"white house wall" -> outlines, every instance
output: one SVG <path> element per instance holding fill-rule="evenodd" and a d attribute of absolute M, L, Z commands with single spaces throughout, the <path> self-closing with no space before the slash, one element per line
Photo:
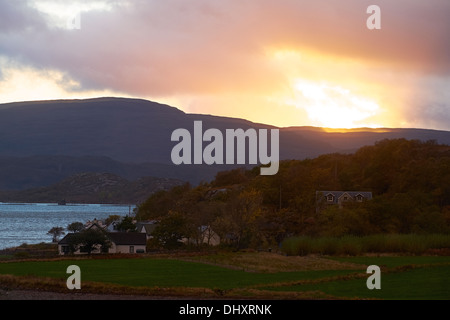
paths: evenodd
<path fill-rule="evenodd" d="M 140 250 L 143 250 L 145 253 L 146 247 L 145 245 L 116 245 L 112 247 L 111 247 L 109 251 L 111 253 L 130 253 L 130 247 L 133 246 L 134 248 L 134 252 L 132 253 L 135 253 Z"/>

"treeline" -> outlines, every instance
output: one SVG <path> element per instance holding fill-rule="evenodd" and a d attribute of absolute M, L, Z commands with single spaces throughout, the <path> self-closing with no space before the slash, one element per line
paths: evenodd
<path fill-rule="evenodd" d="M 377 234 L 416 234 L 448 233 L 450 229 L 450 146 L 438 144 L 434 141 L 421 142 L 416 140 L 397 139 L 381 141 L 372 146 L 363 147 L 352 154 L 327 154 L 313 159 L 282 161 L 278 174 L 271 176 L 260 176 L 258 167 L 251 170 L 238 169 L 218 173 L 213 181 L 193 187 L 187 184 L 154 194 L 138 207 L 137 216 L 139 220 L 157 219 L 161 221 L 158 232 L 164 233 L 166 242 L 177 243 L 176 239 L 189 238 L 199 243 L 203 243 L 205 226 L 219 235 L 222 242 L 240 248 L 250 247 L 259 248 L 279 245 L 286 238 L 294 235 L 336 237 L 347 235 L 362 236 Z M 317 213 L 316 206 L 316 194 L 317 190 L 372 191 L 373 200 L 361 203 L 350 203 L 342 208 L 331 206 Z"/>

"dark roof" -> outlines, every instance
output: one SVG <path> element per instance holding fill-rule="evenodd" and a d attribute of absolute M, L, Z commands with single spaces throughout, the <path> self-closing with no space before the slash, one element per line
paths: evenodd
<path fill-rule="evenodd" d="M 58 245 L 62 245 L 69 244 L 68 239 L 74 235 L 74 233 L 69 233 L 63 237 L 58 243 Z"/>
<path fill-rule="evenodd" d="M 107 233 L 107 235 L 110 239 L 113 242 L 117 245 L 146 245 L 146 235 L 145 233 L 135 232 L 109 232 L 111 233 Z"/>
<path fill-rule="evenodd" d="M 96 229 L 103 230 L 107 228 L 107 226 L 102 226 L 96 221 L 92 223 L 86 228 L 86 230 L 91 229 Z"/>
<path fill-rule="evenodd" d="M 136 230 L 141 233 L 142 227 L 145 229 L 145 233 L 148 235 L 151 235 L 157 226 L 158 225 L 157 221 L 154 221 L 150 222 L 137 222 L 136 225 Z"/>
<path fill-rule="evenodd" d="M 362 191 L 316 191 L 316 196 L 317 198 L 321 196 L 326 197 L 331 194 L 334 196 L 333 203 L 338 203 L 339 198 L 343 195 L 346 194 L 350 196 L 350 197 L 354 199 L 359 195 L 360 195 L 365 199 L 370 200 L 368 199 L 372 199 L 372 192 Z"/>

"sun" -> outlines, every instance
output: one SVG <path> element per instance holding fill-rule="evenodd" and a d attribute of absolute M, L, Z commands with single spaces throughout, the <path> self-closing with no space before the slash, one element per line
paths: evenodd
<path fill-rule="evenodd" d="M 380 108 L 376 101 L 369 98 L 360 96 L 353 94 L 350 90 L 337 85 L 330 84 L 326 82 L 319 82 L 301 79 L 295 79 L 293 86 L 293 98 L 288 102 L 305 110 L 312 124 L 316 126 L 331 128 L 348 128 L 346 129 L 361 127 L 377 127 L 377 125 L 365 120 L 377 114 Z"/>

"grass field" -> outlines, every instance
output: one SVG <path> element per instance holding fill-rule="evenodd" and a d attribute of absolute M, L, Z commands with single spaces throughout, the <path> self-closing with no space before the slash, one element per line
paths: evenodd
<path fill-rule="evenodd" d="M 100 284 L 104 286 L 120 286 L 122 292 L 134 292 L 134 288 L 157 288 L 160 295 L 163 287 L 179 294 L 184 291 L 189 291 L 195 295 L 201 292 L 207 292 L 210 296 L 216 294 L 226 297 L 245 296 L 252 298 L 268 297 L 292 299 L 303 298 L 327 298 L 428 299 L 450 299 L 450 256 L 440 256 L 325 257 L 321 256 L 289 257 L 273 253 L 258 253 L 228 253 L 182 257 L 159 257 L 104 259 L 88 259 L 8 262 L 0 263 L 0 286 L 4 286 L 8 275 L 13 275 L 15 279 L 21 279 L 21 286 L 26 285 L 28 278 L 36 283 L 37 279 L 42 279 L 40 286 L 45 288 L 45 282 L 51 282 L 53 289 L 57 283 L 63 291 L 67 277 L 66 268 L 72 264 L 79 265 L 81 272 L 82 290 L 96 290 Z M 369 290 L 366 286 L 366 267 L 373 264 L 381 267 L 381 290 Z"/>
<path fill-rule="evenodd" d="M 311 290 L 318 290 L 337 297 L 371 299 L 424 300 L 446 300 L 450 299 L 450 257 L 426 256 L 401 256 L 389 257 L 366 257 L 336 258 L 336 260 L 354 263 L 362 264 L 366 266 L 371 265 L 377 265 L 381 267 L 381 290 L 369 290 L 366 286 L 366 280 L 369 275 L 362 278 L 355 277 L 354 279 L 338 279 L 316 283 L 304 283 L 300 285 L 290 285 L 278 287 L 268 287 L 264 289 L 273 290 L 300 292 L 307 292 Z"/>

